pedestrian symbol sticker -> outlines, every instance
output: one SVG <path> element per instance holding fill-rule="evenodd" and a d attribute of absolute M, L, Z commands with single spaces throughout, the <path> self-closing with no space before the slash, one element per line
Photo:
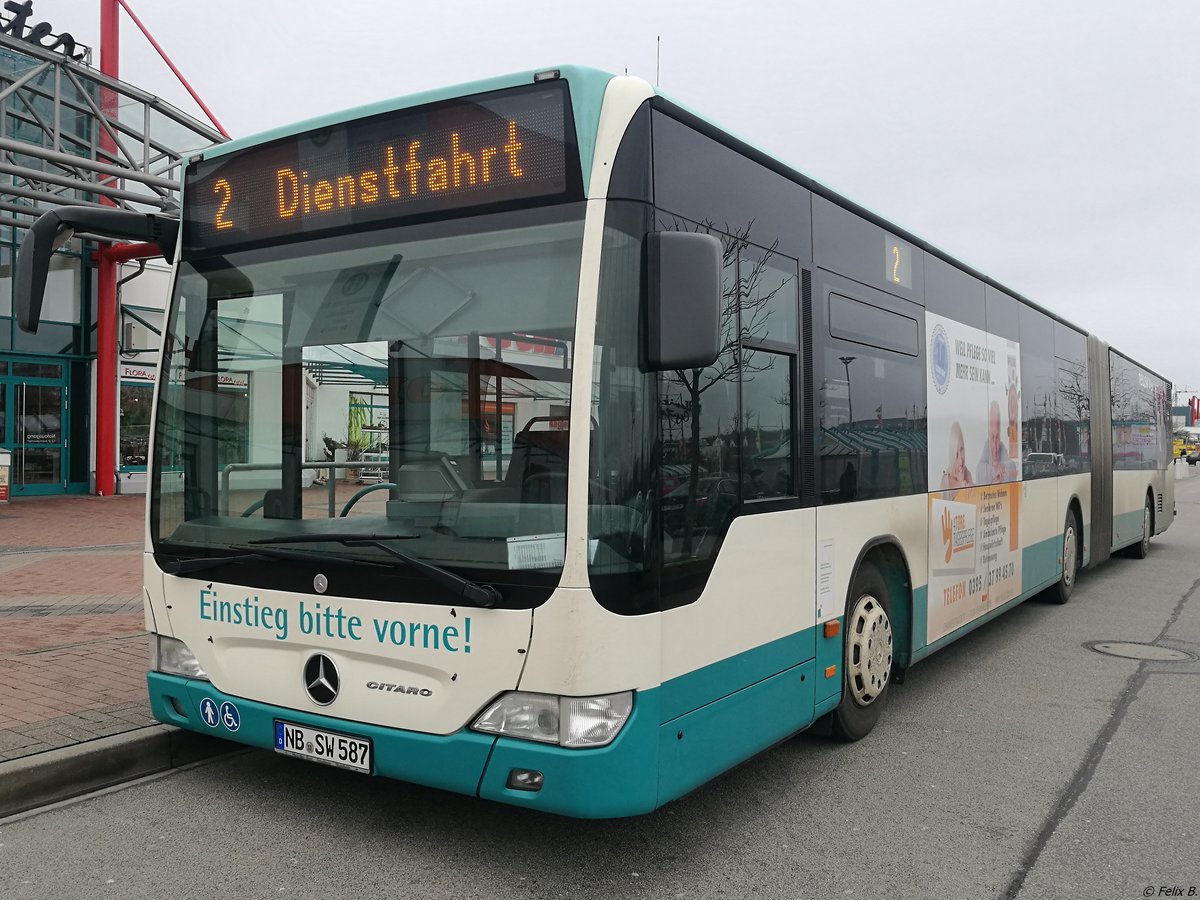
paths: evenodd
<path fill-rule="evenodd" d="M 200 704 L 200 711 L 206 725 L 212 728 L 216 728 L 218 724 L 218 711 L 216 703 L 211 698 L 204 698 Z"/>
<path fill-rule="evenodd" d="M 236 707 L 230 702 L 226 701 L 221 704 L 220 711 L 220 718 L 221 722 L 228 731 L 235 732 L 240 728 L 240 715 Z"/>

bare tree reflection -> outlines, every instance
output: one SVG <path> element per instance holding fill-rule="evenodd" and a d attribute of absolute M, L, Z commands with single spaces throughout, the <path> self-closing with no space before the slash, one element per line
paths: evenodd
<path fill-rule="evenodd" d="M 775 354 L 746 352 L 741 345 L 765 337 L 773 314 L 772 301 L 788 282 L 764 287 L 764 274 L 777 249 L 777 240 L 764 250 L 749 243 L 754 220 L 741 227 L 718 228 L 710 221 L 698 224 L 674 217 L 659 223 L 660 229 L 714 234 L 722 241 L 723 299 L 720 324 L 721 347 L 717 362 L 710 367 L 664 372 L 659 414 L 668 435 L 679 429 L 680 441 L 664 448 L 664 464 L 679 463 L 687 465 L 687 488 L 683 498 L 682 533 L 689 556 L 695 548 L 701 476 L 705 471 L 702 422 L 705 394 L 718 385 L 751 383 L 758 374 L 771 370 L 780 360 Z M 719 474 L 728 472 L 736 479 L 738 458 L 746 438 L 746 421 L 749 411 L 733 411 L 728 420 L 728 430 L 723 430 L 719 417 L 709 447 Z"/>

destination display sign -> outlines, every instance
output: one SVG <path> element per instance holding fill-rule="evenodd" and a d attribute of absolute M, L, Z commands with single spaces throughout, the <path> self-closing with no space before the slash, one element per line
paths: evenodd
<path fill-rule="evenodd" d="M 184 198 L 184 252 L 199 253 L 251 243 L 466 209 L 534 201 L 567 200 L 582 196 L 580 171 L 566 83 L 558 81 L 484 94 L 374 116 L 316 130 L 194 164 L 187 169 Z"/>

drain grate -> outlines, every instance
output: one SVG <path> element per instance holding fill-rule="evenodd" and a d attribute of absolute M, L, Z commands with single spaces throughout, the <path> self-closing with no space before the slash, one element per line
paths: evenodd
<path fill-rule="evenodd" d="M 1181 650 L 1150 644 L 1134 642 L 1111 641 L 1086 642 L 1085 646 L 1099 653 L 1122 658 L 1155 661 L 1189 661 L 1193 659 L 1192 655 Z"/>

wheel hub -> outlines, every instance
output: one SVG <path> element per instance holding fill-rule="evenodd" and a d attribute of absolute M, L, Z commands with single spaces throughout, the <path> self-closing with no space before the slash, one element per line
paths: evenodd
<path fill-rule="evenodd" d="M 1066 587 L 1071 587 L 1076 573 L 1077 562 L 1076 539 L 1074 527 L 1069 527 L 1064 535 L 1063 556 L 1063 580 Z"/>
<path fill-rule="evenodd" d="M 860 706 L 868 706 L 882 693 L 890 678 L 893 653 L 893 639 L 890 620 L 884 607 L 873 595 L 865 594 L 857 601 L 847 623 L 846 646 L 847 682 L 852 699 Z"/>

